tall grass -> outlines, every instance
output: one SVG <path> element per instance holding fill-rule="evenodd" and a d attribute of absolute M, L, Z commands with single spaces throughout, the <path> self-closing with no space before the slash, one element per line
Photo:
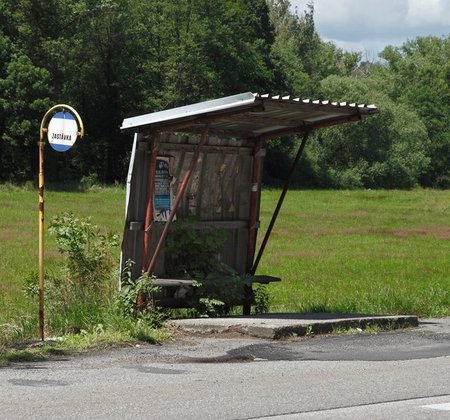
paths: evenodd
<path fill-rule="evenodd" d="M 28 188 L 19 188 L 9 185 L 2 185 L 0 189 L 0 256 L 0 343 L 26 339 L 36 335 L 37 315 L 37 303 L 35 299 L 26 296 L 24 292 L 27 283 L 35 276 L 38 269 L 38 199 L 36 190 Z M 66 263 L 65 258 L 59 253 L 55 237 L 50 235 L 47 229 L 52 218 L 64 211 L 72 212 L 81 217 L 93 216 L 95 223 L 105 230 L 113 230 L 119 233 L 122 228 L 124 201 L 124 189 L 120 187 L 111 187 L 107 188 L 92 188 L 89 192 L 63 191 L 46 191 L 45 196 L 45 215 L 46 219 L 45 246 L 45 260 L 46 284 L 51 279 L 59 278 L 61 282 L 60 287 L 60 295 L 69 294 L 71 287 L 68 277 L 61 274 Z M 92 305 L 78 304 L 61 307 L 58 316 L 52 316 L 56 308 L 50 304 L 46 305 L 47 325 L 50 331 L 63 331 L 69 329 L 68 319 L 84 319 L 83 325 L 96 325 L 104 322 L 105 308 L 109 303 L 111 293 L 103 297 L 85 294 L 92 297 Z M 117 275 L 109 280 L 117 286 Z M 114 257 L 118 266 L 118 249 L 117 248 Z"/>
<path fill-rule="evenodd" d="M 274 311 L 328 311 L 396 314 L 405 313 L 423 316 L 442 316 L 450 314 L 450 191 L 425 190 L 403 191 L 293 191 L 288 194 L 275 229 L 259 268 L 258 272 L 282 277 L 282 282 L 270 286 Z M 268 191 L 262 195 L 262 212 L 263 230 L 279 195 L 279 191 Z"/>
<path fill-rule="evenodd" d="M 272 311 L 332 311 L 395 314 L 406 313 L 422 316 L 450 316 L 450 191 L 420 190 L 409 191 L 289 191 L 278 221 L 258 269 L 259 273 L 282 277 L 282 282 L 270 285 L 269 290 L 272 297 Z M 23 293 L 26 278 L 37 271 L 38 225 L 37 192 L 32 188 L 19 188 L 9 185 L 2 185 L 0 192 L 0 335 L 24 338 L 34 334 L 37 322 L 37 304 Z M 94 188 L 84 192 L 70 191 L 47 191 L 45 195 L 46 223 L 54 216 L 66 211 L 81 217 L 92 216 L 95 223 L 105 230 L 121 234 L 123 229 L 125 190 L 117 187 Z M 57 272 L 63 263 L 54 238 L 46 231 L 45 261 L 46 272 L 49 277 Z M 280 190 L 265 190 L 262 195 L 260 240 L 270 218 Z M 118 264 L 119 250 L 115 255 Z"/>

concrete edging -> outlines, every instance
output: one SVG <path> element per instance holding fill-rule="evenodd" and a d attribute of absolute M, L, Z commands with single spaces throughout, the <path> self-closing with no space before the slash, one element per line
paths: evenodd
<path fill-rule="evenodd" d="M 267 339 L 280 339 L 295 336 L 305 336 L 317 334 L 326 334 L 341 329 L 361 328 L 362 330 L 372 327 L 388 330 L 402 328 L 417 327 L 419 323 L 418 317 L 411 315 L 384 316 L 374 315 L 331 314 L 318 313 L 316 314 L 272 314 L 241 317 L 187 319 L 170 321 L 172 325 L 187 332 L 205 334 L 217 334 L 231 332 Z"/>

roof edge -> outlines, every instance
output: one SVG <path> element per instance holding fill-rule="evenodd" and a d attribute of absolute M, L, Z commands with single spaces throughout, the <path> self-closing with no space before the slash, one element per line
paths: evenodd
<path fill-rule="evenodd" d="M 205 109 L 209 113 L 251 104 L 255 102 L 257 95 L 249 92 L 239 94 L 225 97 L 170 109 L 158 112 L 150 113 L 134 117 L 124 119 L 120 128 L 122 130 L 134 128 L 144 124 L 147 125 L 153 124 L 164 121 L 172 121 L 189 117 L 193 117 L 205 113 Z"/>

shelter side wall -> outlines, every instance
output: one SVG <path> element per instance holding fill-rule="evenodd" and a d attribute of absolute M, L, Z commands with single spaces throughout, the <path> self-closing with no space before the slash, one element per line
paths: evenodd
<path fill-rule="evenodd" d="M 196 166 L 176 214 L 177 221 L 189 219 L 189 228 L 200 229 L 220 228 L 224 230 L 228 238 L 219 257 L 225 263 L 240 273 L 246 273 L 247 257 L 247 247 L 249 235 L 250 194 L 252 186 L 253 146 L 242 140 L 210 138 L 208 144 L 201 148 Z M 154 143 L 156 139 L 140 137 L 134 159 L 122 249 L 123 263 L 129 259 L 134 260 L 133 278 L 139 277 L 145 265 L 143 261 L 143 246 L 148 185 L 148 173 L 153 152 L 159 157 L 169 158 L 173 192 L 176 195 L 194 153 L 198 138 L 194 137 L 179 136 L 172 134 L 162 134 L 156 149 Z M 152 221 L 149 238 L 149 256 L 153 255 L 165 223 Z M 164 248 L 157 260 L 154 274 L 160 277 L 166 276 Z"/>
<path fill-rule="evenodd" d="M 248 217 L 249 213 L 252 163 L 252 148 L 241 141 L 219 139 L 215 138 L 209 141 L 208 145 L 203 147 L 198 159 L 196 167 L 188 184 L 187 189 L 176 215 L 178 220 L 190 219 L 190 228 L 201 229 L 216 227 L 225 230 L 228 239 L 219 257 L 222 261 L 241 273 L 245 273 L 246 263 L 246 249 L 248 237 Z M 159 155 L 170 157 L 172 164 L 172 173 L 174 177 L 173 190 L 176 194 L 193 155 L 196 144 L 196 139 L 172 136 L 162 139 L 159 149 Z M 154 249 L 162 227 L 155 226 L 156 234 L 152 236 L 151 249 Z M 158 274 L 163 276 L 165 270 L 159 260 Z M 162 254 L 160 260 L 165 259 Z"/>
<path fill-rule="evenodd" d="M 145 208 L 147 185 L 148 158 L 149 152 L 149 144 L 142 136 L 138 136 L 137 146 L 134 156 L 134 161 L 130 162 L 132 169 L 131 178 L 129 182 L 129 193 L 125 219 L 125 225 L 122 244 L 122 270 L 127 260 L 134 261 L 132 272 L 132 278 L 138 278 L 142 272 L 143 258 L 142 248 L 145 217 Z"/>

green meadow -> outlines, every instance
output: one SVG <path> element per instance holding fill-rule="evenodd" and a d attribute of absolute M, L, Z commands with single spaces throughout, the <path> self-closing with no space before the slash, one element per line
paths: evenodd
<path fill-rule="evenodd" d="M 259 272 L 282 277 L 281 284 L 271 284 L 272 311 L 328 311 L 391 314 L 415 314 L 421 317 L 450 315 L 450 191 L 424 190 L 410 191 L 373 191 L 369 190 L 349 191 L 293 191 L 288 194 L 273 234 L 259 268 Z M 263 193 L 261 219 L 263 231 L 279 194 L 278 190 Z"/>
<path fill-rule="evenodd" d="M 328 311 L 391 314 L 415 314 L 423 317 L 450 316 L 450 191 L 417 189 L 410 191 L 361 190 L 353 191 L 289 191 L 259 267 L 258 273 L 282 277 L 282 282 L 269 285 L 272 312 L 301 311 Z M 5 325 L 23 317 L 37 317 L 37 304 L 23 293 L 26 278 L 38 270 L 38 197 L 36 191 L 3 184 L 0 188 L 0 323 Z M 103 230 L 122 234 L 125 191 L 123 187 L 92 188 L 87 192 L 45 191 L 46 227 L 51 218 L 66 211 L 81 217 L 91 216 L 94 222 Z M 280 190 L 265 190 L 262 194 L 260 241 L 280 194 Z M 54 239 L 45 231 L 45 265 L 47 273 L 56 270 L 62 262 Z"/>
<path fill-rule="evenodd" d="M 36 303 L 24 295 L 25 280 L 38 271 L 38 194 L 36 190 L 27 190 L 8 185 L 2 185 L 0 191 L 0 323 L 9 321 L 18 317 L 34 316 L 37 311 Z M 93 187 L 87 192 L 45 190 L 45 268 L 46 274 L 56 273 L 62 264 L 62 257 L 59 253 L 55 239 L 49 235 L 48 228 L 49 223 L 52 218 L 65 212 L 72 212 L 78 217 L 92 217 L 92 221 L 103 231 L 113 231 L 120 234 L 123 228 L 125 193 L 125 188 L 119 187 L 97 188 Z M 117 261 L 119 261 L 119 249 L 117 249 Z"/>

